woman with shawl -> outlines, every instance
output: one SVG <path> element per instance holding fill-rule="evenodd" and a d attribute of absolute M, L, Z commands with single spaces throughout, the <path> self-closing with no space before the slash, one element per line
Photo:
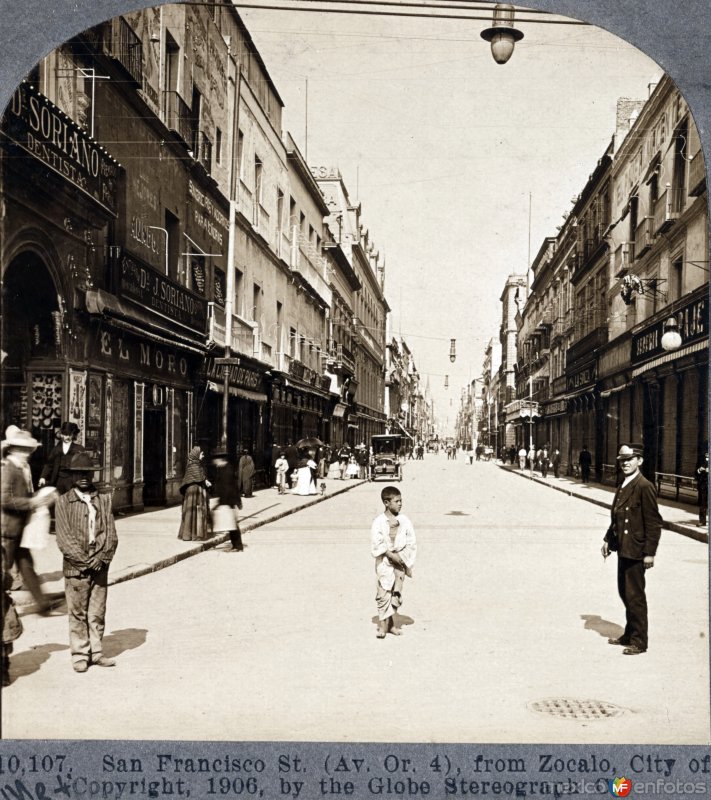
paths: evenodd
<path fill-rule="evenodd" d="M 238 479 L 239 489 L 242 496 L 249 498 L 253 496 L 253 479 L 255 472 L 255 464 L 253 459 L 248 450 L 242 449 L 238 464 Z"/>
<path fill-rule="evenodd" d="M 204 540 L 211 534 L 210 515 L 207 493 L 207 489 L 211 484 L 207 479 L 202 461 L 204 452 L 197 446 L 192 448 L 188 456 L 186 470 L 180 488 L 183 497 L 181 521 L 178 538 L 188 541 L 195 540 Z"/>

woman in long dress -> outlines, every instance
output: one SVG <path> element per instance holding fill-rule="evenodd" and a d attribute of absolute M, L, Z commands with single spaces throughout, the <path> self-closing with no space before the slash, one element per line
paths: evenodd
<path fill-rule="evenodd" d="M 296 485 L 292 493 L 298 495 L 306 495 L 317 494 L 316 489 L 312 479 L 312 470 L 311 463 L 315 466 L 315 462 L 307 457 L 301 457 L 297 463 L 297 480 Z"/>
<path fill-rule="evenodd" d="M 201 540 L 207 539 L 211 533 L 210 514 L 207 493 L 207 489 L 211 485 L 206 476 L 203 464 L 203 451 L 197 446 L 192 448 L 188 456 L 185 473 L 179 489 L 183 495 L 181 521 L 178 538 L 188 541 Z"/>

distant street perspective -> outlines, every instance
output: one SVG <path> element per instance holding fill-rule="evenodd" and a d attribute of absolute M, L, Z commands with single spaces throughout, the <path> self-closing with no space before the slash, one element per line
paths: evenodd
<path fill-rule="evenodd" d="M 117 665 L 78 676 L 71 670 L 66 617 L 48 618 L 23 613 L 25 631 L 11 660 L 12 684 L 3 690 L 3 736 L 23 738 L 132 738 L 331 741 L 568 742 L 700 743 L 708 740 L 708 566 L 706 545 L 678 532 L 663 531 L 655 567 L 648 576 L 650 645 L 646 655 L 629 659 L 607 641 L 624 630 L 624 609 L 617 595 L 614 557 L 604 562 L 599 549 L 609 522 L 609 509 L 568 493 L 586 491 L 582 484 L 557 482 L 561 492 L 505 468 L 491 460 L 471 463 L 461 450 L 453 460 L 442 452 L 403 464 L 403 510 L 416 526 L 418 554 L 412 578 L 406 578 L 398 619 L 403 635 L 377 639 L 374 568 L 370 547 L 370 523 L 382 507 L 379 494 L 387 482 L 330 481 L 327 498 L 244 534 L 245 551 L 233 554 L 222 544 L 162 570 L 110 586 L 104 651 Z M 127 551 L 118 578 L 171 551 L 179 519 L 174 509 L 121 520 L 120 549 Z M 275 514 L 280 500 L 276 490 L 266 490 L 245 501 L 243 526 Z M 403 713 L 376 715 L 383 680 L 388 680 L 390 703 Z M 667 516 L 694 524 L 693 510 L 667 507 Z M 42 575 L 51 588 L 59 573 Z M 138 549 L 151 539 L 153 554 Z M 288 496 L 279 511 L 298 499 Z"/>

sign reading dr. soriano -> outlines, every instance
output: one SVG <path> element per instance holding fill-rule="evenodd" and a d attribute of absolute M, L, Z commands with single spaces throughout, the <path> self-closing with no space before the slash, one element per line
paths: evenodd
<path fill-rule="evenodd" d="M 627 797 L 630 793 L 632 789 L 632 781 L 623 776 L 608 780 L 608 786 L 610 794 L 615 797 Z"/>
<path fill-rule="evenodd" d="M 117 213 L 117 184 L 121 167 L 84 129 L 33 87 L 23 82 L 16 90 L 2 120 L 2 131 L 9 140 L 23 149 L 70 183 L 88 195 L 115 217 Z"/>

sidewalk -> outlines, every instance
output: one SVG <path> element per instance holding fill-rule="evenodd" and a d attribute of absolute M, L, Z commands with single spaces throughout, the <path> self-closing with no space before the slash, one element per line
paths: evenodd
<path fill-rule="evenodd" d="M 539 472 L 534 470 L 532 480 L 553 489 L 607 508 L 611 507 L 615 491 L 615 487 L 594 483 L 584 484 L 576 478 L 565 476 L 555 478 L 551 471 L 544 479 Z M 708 529 L 698 526 L 698 509 L 693 505 L 676 502 L 665 498 L 659 498 L 659 507 L 664 523 L 664 528 L 705 543 L 709 541 Z M 531 472 L 527 469 L 522 471 L 517 465 L 503 464 L 497 461 L 497 467 L 531 480 Z"/>
<path fill-rule="evenodd" d="M 119 545 L 109 570 L 109 586 L 157 571 L 192 556 L 225 543 L 229 538 L 227 533 L 219 533 L 204 541 L 184 541 L 177 538 L 181 515 L 181 505 L 128 515 L 116 516 L 116 523 Z M 305 496 L 290 494 L 279 495 L 276 488 L 260 490 L 250 498 L 243 498 L 243 508 L 240 513 L 240 527 L 243 534 L 351 489 L 363 483 L 361 479 L 339 480 L 318 480 L 327 486 L 323 495 Z M 32 553 L 44 593 L 64 594 L 64 583 L 62 571 L 62 557 L 52 535 L 49 547 Z M 12 593 L 20 613 L 30 613 L 35 607 L 29 592 L 20 590 Z M 232 554 L 228 557 L 240 558 L 239 554 Z"/>

